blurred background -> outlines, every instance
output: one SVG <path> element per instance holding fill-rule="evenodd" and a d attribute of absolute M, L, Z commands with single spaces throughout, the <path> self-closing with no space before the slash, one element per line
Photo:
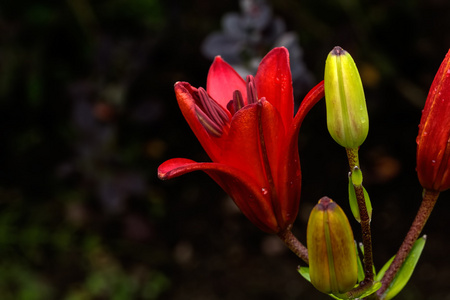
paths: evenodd
<path fill-rule="evenodd" d="M 3 1 L 0 5 L 0 292 L 1 300 L 170 299 L 178 300 L 253 299 L 331 299 L 316 291 L 295 271 L 301 261 L 273 236 L 262 233 L 244 217 L 225 193 L 207 176 L 199 172 L 162 183 L 156 176 L 157 166 L 168 158 L 184 157 L 200 161 L 209 160 L 179 111 L 173 91 L 175 81 L 188 81 L 194 86 L 205 86 L 207 71 L 215 55 L 221 55 L 243 74 L 254 73 L 259 60 L 273 47 L 283 45 L 290 49 L 296 106 L 311 87 L 321 80 L 327 54 L 336 44 L 349 51 L 358 65 L 365 88 L 370 120 L 369 136 L 360 151 L 365 186 L 371 197 L 374 209 L 372 222 L 375 264 L 378 269 L 396 252 L 420 204 L 421 192 L 415 173 L 415 142 L 421 110 L 434 75 L 450 46 L 450 3 L 444 0 L 357 1 L 233 0 L 214 1 L 152 0 L 83 0 L 47 1 Z M 300 132 L 300 152 L 303 176 L 302 201 L 294 232 L 301 241 L 305 241 L 306 223 L 310 210 L 320 197 L 327 195 L 339 203 L 349 214 L 347 198 L 347 163 L 345 153 L 329 136 L 326 128 L 324 103 L 319 103 L 307 117 Z M 398 299 L 450 299 L 449 221 L 450 193 L 444 191 L 424 231 L 428 236 L 427 244 L 412 279 Z M 361 240 L 358 224 L 351 219 L 356 239 Z"/>

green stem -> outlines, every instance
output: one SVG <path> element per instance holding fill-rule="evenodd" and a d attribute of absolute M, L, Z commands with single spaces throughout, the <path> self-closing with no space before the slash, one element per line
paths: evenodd
<path fill-rule="evenodd" d="M 419 236 L 429 217 L 434 207 L 439 195 L 439 191 L 433 191 L 425 189 L 423 193 L 423 197 L 421 205 L 413 222 L 407 234 L 394 259 L 392 263 L 381 280 L 382 287 L 376 292 L 380 299 L 384 299 L 385 295 L 384 294 L 387 290 L 395 277 L 395 276 L 407 257 L 411 250 L 413 245 Z"/>
<path fill-rule="evenodd" d="M 364 190 L 362 185 L 354 185 L 355 189 L 355 192 L 358 204 L 360 216 L 360 220 L 362 235 L 362 240 L 364 248 L 364 267 L 365 277 L 361 284 L 364 285 L 368 283 L 372 283 L 374 279 L 373 269 L 373 265 L 372 242 L 371 237 L 370 218 L 367 209 L 364 194 Z M 355 167 L 360 168 L 359 164 L 358 149 L 356 148 L 346 148 L 348 160 L 349 161 L 350 171 L 354 171 Z"/>
<path fill-rule="evenodd" d="M 288 248 L 300 258 L 307 264 L 309 264 L 308 250 L 307 249 L 292 233 L 289 229 L 287 229 L 278 233 L 279 238 L 285 243 Z"/>

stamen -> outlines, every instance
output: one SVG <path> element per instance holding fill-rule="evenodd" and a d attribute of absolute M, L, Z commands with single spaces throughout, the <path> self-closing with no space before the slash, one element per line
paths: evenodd
<path fill-rule="evenodd" d="M 236 111 L 235 110 L 234 100 L 230 100 L 227 104 L 227 108 L 230 113 L 232 114 L 230 115 L 234 115 Z"/>
<path fill-rule="evenodd" d="M 203 88 L 199 88 L 198 91 L 199 99 L 201 106 L 201 107 L 205 113 L 210 119 L 212 121 L 219 125 L 223 126 L 228 122 L 229 118 L 228 116 L 221 106 L 211 99 L 207 93 Z"/>
<path fill-rule="evenodd" d="M 223 131 L 221 126 L 214 122 L 197 106 L 195 109 L 196 114 L 198 119 L 208 133 L 216 137 L 220 137 L 222 135 Z"/>
<path fill-rule="evenodd" d="M 235 90 L 233 93 L 233 99 L 228 102 L 227 104 L 227 108 L 229 112 L 230 112 L 232 116 L 243 107 L 245 106 L 244 100 L 242 96 L 242 94 L 239 90 Z"/>
<path fill-rule="evenodd" d="M 195 111 L 198 119 L 208 133 L 216 137 L 220 137 L 223 133 L 224 126 L 228 126 L 229 120 L 229 116 L 228 112 L 212 99 L 203 88 L 199 88 L 195 98 Z"/>
<path fill-rule="evenodd" d="M 241 108 L 245 106 L 244 101 L 244 100 L 240 91 L 239 90 L 235 90 L 233 93 L 233 98 L 234 112 L 236 112 L 241 109 Z"/>
<path fill-rule="evenodd" d="M 247 100 L 248 104 L 256 103 L 258 100 L 256 87 L 254 78 L 252 75 L 248 75 L 247 78 Z"/>

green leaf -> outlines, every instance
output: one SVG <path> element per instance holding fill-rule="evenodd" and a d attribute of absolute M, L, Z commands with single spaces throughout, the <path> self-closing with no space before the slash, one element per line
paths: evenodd
<path fill-rule="evenodd" d="M 338 300 L 347 299 L 345 298 L 340 298 L 332 294 L 328 294 L 329 296 L 335 299 L 340 299 Z"/>
<path fill-rule="evenodd" d="M 356 241 L 355 242 L 355 246 L 357 254 L 357 258 L 358 274 L 358 282 L 361 282 L 365 277 L 365 275 L 363 265 L 361 260 L 360 257 L 358 250 L 358 245 Z"/>
<path fill-rule="evenodd" d="M 357 249 L 359 249 L 359 252 L 360 250 L 362 256 L 364 256 L 364 247 L 363 243 L 359 243 Z M 359 258 L 359 262 L 361 265 L 362 270 L 364 277 L 363 275 L 363 280 L 365 277 L 364 268 L 362 263 L 360 259 Z M 374 275 L 378 273 L 376 273 L 375 265 L 373 265 L 373 269 L 372 267 L 373 273 Z M 359 273 L 358 274 L 358 281 L 360 281 L 359 278 Z M 374 280 L 377 281 L 377 279 Z M 359 269 L 358 271 L 359 272 Z"/>
<path fill-rule="evenodd" d="M 380 281 L 384 275 L 385 273 L 388 269 L 395 257 L 394 255 L 392 258 L 388 260 L 385 264 L 376 275 L 375 280 Z"/>
<path fill-rule="evenodd" d="M 359 209 L 358 205 L 355 191 L 351 178 L 351 176 L 349 176 L 348 190 L 349 196 L 349 202 L 351 210 L 352 213 L 356 220 L 360 223 L 360 216 Z"/>
<path fill-rule="evenodd" d="M 348 186 L 349 200 L 350 206 L 352 213 L 356 220 L 360 223 L 360 215 L 358 203 L 355 190 L 352 179 L 351 172 L 349 175 L 349 182 Z M 372 207 L 371 203 L 370 198 L 365 188 L 363 187 L 364 196 L 365 198 L 366 207 L 370 220 L 372 216 Z"/>
<path fill-rule="evenodd" d="M 382 284 L 381 282 L 377 281 L 375 281 L 370 289 L 366 291 L 366 292 L 359 296 L 357 297 L 362 299 L 368 296 L 374 293 L 379 289 L 381 288 Z"/>
<path fill-rule="evenodd" d="M 372 217 L 372 206 L 369 195 L 368 194 L 368 193 L 364 187 L 363 186 L 363 190 L 365 199 L 366 207 L 369 217 L 370 221 Z"/>
<path fill-rule="evenodd" d="M 309 267 L 299 267 L 297 270 L 303 278 L 304 278 L 309 282 L 311 282 L 310 279 Z M 339 298 L 332 294 L 327 294 L 331 297 L 335 299 L 341 299 L 343 298 Z"/>
<path fill-rule="evenodd" d="M 387 290 L 385 294 L 385 300 L 389 300 L 395 297 L 405 286 L 409 280 L 413 272 L 423 250 L 425 245 L 426 239 L 425 235 L 415 242 L 410 252 L 405 261 L 394 278 L 391 284 Z M 387 270 L 392 262 L 395 256 L 386 263 L 377 275 L 377 279 L 382 278 L 384 274 Z"/>
<path fill-rule="evenodd" d="M 309 267 L 300 267 L 299 266 L 298 271 L 302 277 L 306 279 L 309 282 L 311 282 L 310 279 Z"/>

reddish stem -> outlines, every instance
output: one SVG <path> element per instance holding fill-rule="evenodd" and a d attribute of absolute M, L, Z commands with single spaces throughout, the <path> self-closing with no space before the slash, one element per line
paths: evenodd
<path fill-rule="evenodd" d="M 383 286 L 376 292 L 380 299 L 384 299 L 384 294 L 389 287 L 398 271 L 404 262 L 411 250 L 413 245 L 419 236 L 429 217 L 434 207 L 439 195 L 439 191 L 433 191 L 425 189 L 423 193 L 423 197 L 421 205 L 413 222 L 411 227 L 408 232 L 393 261 L 389 268 L 386 272 L 381 281 Z"/>
<path fill-rule="evenodd" d="M 277 233 L 280 238 L 293 253 L 294 253 L 306 263 L 309 264 L 308 250 L 307 249 L 292 233 L 289 229 Z"/>

